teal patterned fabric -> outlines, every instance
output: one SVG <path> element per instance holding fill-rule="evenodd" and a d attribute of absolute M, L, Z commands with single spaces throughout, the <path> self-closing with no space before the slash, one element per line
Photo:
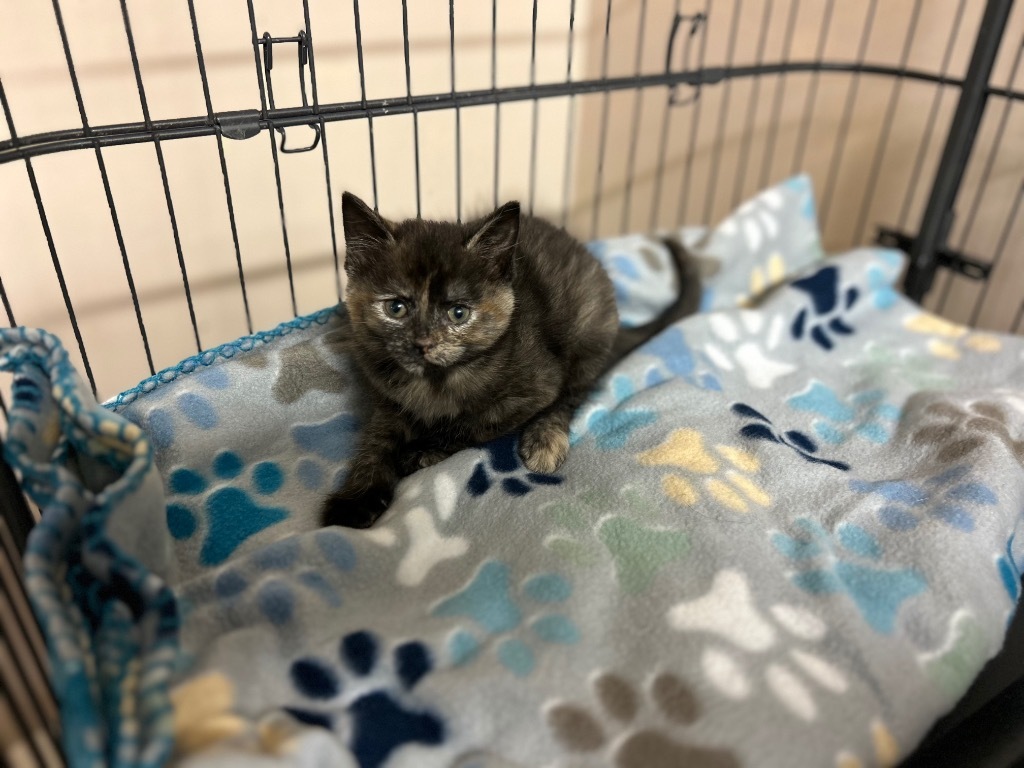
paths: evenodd
<path fill-rule="evenodd" d="M 966 329 L 923 312 L 893 288 L 904 266 L 901 254 L 869 247 L 824 260 L 809 181 L 799 176 L 761 193 L 712 229 L 660 233 L 683 240 L 706 269 L 705 312 L 672 326 L 614 367 L 574 418 L 568 462 L 554 475 L 531 474 L 517 459 L 515 435 L 466 451 L 404 480 L 390 511 L 371 530 L 316 529 L 317 504 L 344 476 L 365 412 L 347 360 L 336 351 L 345 309 L 330 309 L 186 360 L 100 407 L 90 401 L 54 337 L 27 329 L 0 331 L 0 364 L 17 375 L 7 456 L 45 511 L 25 557 L 31 595 L 47 635 L 68 745 L 76 765 L 272 765 L 411 766 L 666 765 L 711 766 L 895 765 L 954 702 L 1000 645 L 1019 597 L 1024 528 L 1024 340 Z M 624 323 L 640 325 L 672 300 L 669 254 L 656 236 L 633 236 L 591 244 L 612 275 Z"/>

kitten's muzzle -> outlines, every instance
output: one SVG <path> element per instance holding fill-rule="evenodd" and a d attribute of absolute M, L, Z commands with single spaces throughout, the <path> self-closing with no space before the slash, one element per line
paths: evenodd
<path fill-rule="evenodd" d="M 427 357 L 429 353 L 433 351 L 436 346 L 432 340 L 424 338 L 414 340 L 413 345 L 419 354 L 424 357 Z"/>

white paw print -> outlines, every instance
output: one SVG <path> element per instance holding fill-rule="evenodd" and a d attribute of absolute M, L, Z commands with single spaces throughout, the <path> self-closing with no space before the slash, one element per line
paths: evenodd
<path fill-rule="evenodd" d="M 704 351 L 716 366 L 725 371 L 733 371 L 739 366 L 750 386 L 761 389 L 771 387 L 776 380 L 795 371 L 796 366 L 769 358 L 764 352 L 776 349 L 782 340 L 785 322 L 780 314 L 766 322 L 763 312 L 741 310 L 734 313 L 717 313 L 709 316 L 708 321 L 712 332 L 721 343 L 709 342 L 704 345 Z"/>
<path fill-rule="evenodd" d="M 781 191 L 774 189 L 770 189 L 741 205 L 731 217 L 720 225 L 719 231 L 728 236 L 741 232 L 750 251 L 756 253 L 764 241 L 776 238 L 779 233 L 779 223 L 778 212 L 782 209 L 784 201 Z"/>
<path fill-rule="evenodd" d="M 814 643 L 821 642 L 827 631 L 826 625 L 809 611 L 782 602 L 769 607 L 773 622 L 763 616 L 754 605 L 746 578 L 740 571 L 728 569 L 717 573 L 708 593 L 696 600 L 679 603 L 668 611 L 666 618 L 672 628 L 681 632 L 699 631 L 711 634 L 746 652 L 747 656 L 763 654 L 781 645 L 788 638 Z M 842 694 L 848 689 L 848 682 L 843 672 L 818 655 L 804 648 L 791 647 L 784 658 L 768 663 L 762 672 L 765 684 L 777 700 L 793 715 L 809 723 L 818 717 L 818 706 L 808 680 L 832 694 Z M 701 655 L 701 666 L 706 677 L 723 696 L 738 700 L 747 698 L 752 694 L 755 683 L 746 661 L 726 646 L 714 644 L 706 647 Z"/>

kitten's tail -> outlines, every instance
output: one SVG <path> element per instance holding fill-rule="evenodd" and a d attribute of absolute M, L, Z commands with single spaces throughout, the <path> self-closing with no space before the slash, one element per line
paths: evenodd
<path fill-rule="evenodd" d="M 678 293 L 675 301 L 656 318 L 647 324 L 632 328 L 620 328 L 614 341 L 608 367 L 616 363 L 628 354 L 679 320 L 697 312 L 700 306 L 702 295 L 701 274 L 699 266 L 680 243 L 673 239 L 665 238 L 661 241 L 669 249 L 677 278 Z"/>

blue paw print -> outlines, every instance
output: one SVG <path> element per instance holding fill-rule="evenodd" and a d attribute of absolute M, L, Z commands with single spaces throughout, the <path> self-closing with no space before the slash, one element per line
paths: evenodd
<path fill-rule="evenodd" d="M 1017 563 L 1013 553 L 1013 548 L 1015 536 L 1011 535 L 1007 542 L 1005 554 L 1000 556 L 997 560 L 997 567 L 1004 587 L 1015 608 L 1021 591 L 1022 566 Z M 1012 621 L 1013 612 L 1010 617 Z"/>
<path fill-rule="evenodd" d="M 146 416 L 144 426 L 156 450 L 168 449 L 174 442 L 178 435 L 173 410 L 187 422 L 187 429 L 213 430 L 220 425 L 220 417 L 214 404 L 202 393 L 191 391 L 185 391 L 176 395 L 173 400 L 173 409 L 162 407 L 153 408 Z M 190 380 L 208 389 L 221 390 L 230 387 L 230 382 L 226 374 L 219 368 L 212 368 L 196 372 Z"/>
<path fill-rule="evenodd" d="M 517 677 L 528 677 L 537 665 L 534 649 L 524 640 L 511 634 L 524 624 L 523 611 L 510 591 L 510 567 L 503 562 L 491 560 L 483 564 L 473 579 L 465 588 L 442 601 L 431 612 L 436 617 L 465 617 L 471 619 L 483 632 L 484 638 L 461 627 L 449 637 L 448 650 L 452 664 L 457 667 L 469 663 L 479 654 L 483 642 L 491 638 L 501 637 L 495 649 L 499 663 Z M 553 572 L 528 577 L 520 586 L 522 594 L 538 607 L 562 604 L 572 595 L 572 586 L 561 576 Z M 545 613 L 529 619 L 529 629 L 533 637 L 546 644 L 575 645 L 579 640 L 579 630 L 569 617 L 561 613 Z"/>
<path fill-rule="evenodd" d="M 596 444 L 599 449 L 606 451 L 618 450 L 624 447 L 629 437 L 635 430 L 654 423 L 658 417 L 657 413 L 647 408 L 627 409 L 619 409 L 623 403 L 634 396 L 636 391 L 631 378 L 618 373 L 610 380 L 609 385 L 613 399 L 611 410 L 602 405 L 593 410 L 588 417 L 582 431 L 570 433 L 570 444 L 575 445 L 587 434 L 594 435 Z"/>
<path fill-rule="evenodd" d="M 683 331 L 677 327 L 670 327 L 640 347 L 636 353 L 649 355 L 659 358 L 671 376 L 681 378 L 696 387 L 708 390 L 721 391 L 721 384 L 714 372 L 714 366 L 703 353 L 698 354 L 694 352 L 687 342 Z M 648 374 L 648 386 L 654 386 L 661 378 L 660 374 L 655 378 Z"/>
<path fill-rule="evenodd" d="M 341 712 L 348 714 L 349 724 L 338 729 L 348 734 L 348 747 L 361 768 L 380 768 L 392 754 L 408 744 L 435 746 L 443 742 L 446 735 L 445 724 L 435 713 L 408 707 L 403 699 L 434 667 L 429 649 L 419 641 L 406 642 L 392 649 L 390 670 L 382 669 L 379 638 L 367 631 L 356 631 L 341 638 L 339 652 L 341 670 L 354 681 L 360 692 L 351 696 L 346 695 L 346 681 L 332 662 L 315 657 L 304 657 L 291 663 L 289 674 L 292 687 L 303 699 L 303 705 L 284 709 L 300 722 L 333 730 L 338 727 Z M 367 681 L 373 684 L 366 690 Z"/>
<path fill-rule="evenodd" d="M 820 416 L 813 423 L 814 432 L 823 442 L 835 445 L 842 444 L 852 437 L 858 436 L 876 444 L 884 444 L 891 438 L 893 427 L 899 418 L 900 408 L 885 402 L 886 393 L 882 390 L 869 390 L 855 393 L 847 398 L 845 402 L 828 386 L 818 381 L 813 381 L 805 391 L 790 397 L 787 401 L 792 408 Z"/>
<path fill-rule="evenodd" d="M 488 465 L 491 471 L 507 475 L 500 479 L 500 486 L 506 494 L 517 497 L 526 495 L 539 485 L 558 485 L 563 482 L 563 478 L 542 473 L 528 472 L 521 477 L 507 476 L 525 469 L 519 458 L 515 436 L 507 435 L 490 442 L 483 446 L 488 456 L 488 462 L 478 461 L 467 483 L 467 490 L 474 497 L 482 496 L 489 491 L 495 481 L 488 471 Z"/>
<path fill-rule="evenodd" d="M 975 520 L 967 508 L 980 505 L 991 506 L 998 503 L 997 496 L 989 487 L 979 482 L 965 480 L 970 470 L 964 466 L 957 466 L 943 471 L 919 484 L 903 481 L 871 481 L 851 480 L 850 487 L 854 492 L 879 495 L 886 503 L 878 509 L 876 513 L 880 521 L 888 528 L 895 531 L 907 531 L 916 528 L 924 515 L 937 519 L 960 531 L 969 532 L 974 530 Z"/>
<path fill-rule="evenodd" d="M 904 601 L 925 591 L 928 585 L 923 575 L 914 569 L 891 569 L 881 566 L 882 548 L 875 536 L 861 526 L 849 523 L 841 524 L 831 536 L 818 522 L 801 517 L 793 524 L 798 531 L 793 537 L 779 532 L 773 535 L 772 542 L 776 549 L 791 561 L 798 569 L 791 577 L 792 582 L 805 591 L 816 595 L 845 593 L 851 598 L 864 619 L 879 634 L 891 634 L 899 611 Z"/>
<path fill-rule="evenodd" d="M 880 250 L 875 252 L 881 264 L 872 265 L 867 269 L 868 288 L 875 306 L 879 309 L 888 309 L 894 306 L 898 301 L 899 295 L 893 286 L 894 281 L 902 268 L 902 260 L 898 255 L 890 251 Z"/>
<path fill-rule="evenodd" d="M 168 491 L 177 499 L 167 505 L 166 514 L 169 533 L 177 540 L 188 540 L 197 534 L 201 522 L 205 520 L 206 534 L 199 555 L 200 563 L 208 567 L 225 562 L 246 539 L 286 519 L 289 515 L 288 509 L 259 505 L 252 495 L 268 497 L 277 493 L 285 482 L 285 474 L 279 465 L 270 461 L 260 462 L 247 469 L 241 457 L 232 451 L 222 451 L 215 456 L 211 466 L 212 474 L 219 480 L 238 480 L 248 471 L 248 490 L 224 484 L 210 491 L 210 483 L 203 474 L 187 467 L 172 470 L 167 479 Z"/>
<path fill-rule="evenodd" d="M 740 435 L 749 439 L 763 440 L 783 445 L 791 449 L 808 462 L 826 465 L 847 472 L 851 467 L 843 462 L 826 459 L 816 455 L 818 446 L 810 437 L 796 430 L 782 431 L 777 430 L 769 419 L 751 406 L 741 403 L 735 403 L 730 409 L 736 414 L 752 421 L 741 428 Z"/>
<path fill-rule="evenodd" d="M 324 607 L 335 609 L 342 605 L 341 595 L 324 574 L 352 571 L 356 564 L 356 553 L 348 539 L 335 529 L 324 529 L 313 534 L 312 540 L 320 561 L 313 565 L 317 556 L 310 551 L 303 551 L 303 541 L 296 537 L 290 537 L 279 540 L 255 552 L 244 563 L 235 563 L 218 574 L 213 581 L 214 592 L 227 610 L 242 609 L 252 587 L 255 591 L 253 602 L 263 617 L 279 629 L 292 623 L 304 590 L 318 597 Z"/>
<path fill-rule="evenodd" d="M 801 309 L 792 323 L 791 330 L 793 338 L 799 340 L 807 336 L 826 352 L 834 348 L 833 335 L 847 336 L 854 333 L 854 329 L 846 323 L 840 315 L 850 310 L 859 299 L 859 290 L 855 287 L 850 287 L 840 296 L 840 272 L 836 267 L 830 266 L 821 269 L 813 275 L 793 282 L 793 287 L 806 293 L 811 297 L 814 317 L 811 316 L 807 308 Z"/>

